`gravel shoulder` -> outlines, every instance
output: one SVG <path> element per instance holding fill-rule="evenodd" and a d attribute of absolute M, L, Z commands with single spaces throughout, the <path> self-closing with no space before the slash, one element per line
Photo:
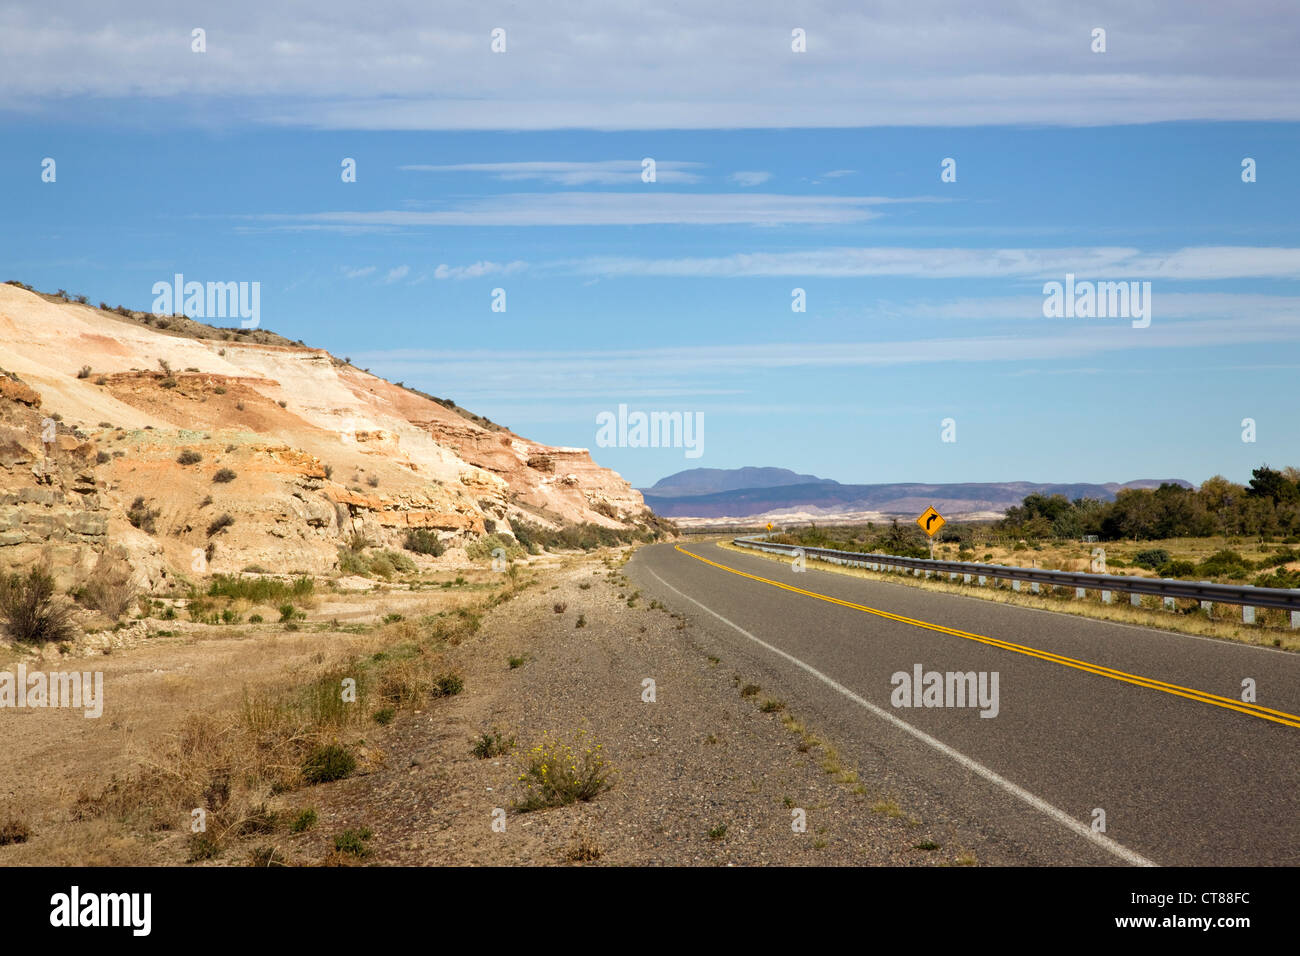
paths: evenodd
<path fill-rule="evenodd" d="M 594 865 L 970 865 L 975 855 L 909 813 L 905 805 L 859 781 L 853 769 L 840 764 L 832 746 L 762 689 L 741 694 L 751 681 L 705 649 L 685 619 L 638 596 L 621 572 L 621 558 L 600 554 L 573 558 L 542 572 L 537 582 L 491 612 L 477 634 L 448 654 L 465 678 L 465 692 L 400 717 L 373 740 L 385 759 L 371 773 L 293 794 L 297 804 L 315 806 L 321 822 L 312 832 L 280 841 L 291 862 L 327 857 L 333 835 L 348 827 L 371 830 L 367 863 L 382 865 L 557 865 L 580 859 Z M 511 809 L 518 795 L 519 755 L 548 734 L 569 737 L 580 730 L 600 745 L 614 772 L 612 788 L 588 802 L 525 813 Z M 471 755 L 472 740 L 492 728 L 517 741 L 515 753 L 485 760 Z M 504 810 L 505 827 L 493 829 L 494 811 Z M 654 682 L 654 702 L 645 699 L 648 679 Z M 523 657 L 524 664 L 511 669 L 508 659 Z"/>

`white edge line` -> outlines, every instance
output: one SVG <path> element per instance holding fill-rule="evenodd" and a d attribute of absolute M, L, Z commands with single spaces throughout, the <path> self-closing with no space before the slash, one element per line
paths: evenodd
<path fill-rule="evenodd" d="M 1098 833 L 1063 811 L 1001 776 L 978 762 L 868 701 L 803 661 L 768 643 L 671 585 L 650 568 L 645 568 L 647 572 L 666 587 L 721 621 L 763 648 L 787 660 L 861 707 L 936 750 L 1067 828 L 1115 856 L 1135 866 L 1153 867 L 1157 864 L 1102 834 Z"/>

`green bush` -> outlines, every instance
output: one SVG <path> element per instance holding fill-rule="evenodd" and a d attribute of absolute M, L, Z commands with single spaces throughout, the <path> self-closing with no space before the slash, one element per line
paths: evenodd
<path fill-rule="evenodd" d="M 214 577 L 207 591 L 208 596 L 247 600 L 255 604 L 264 604 L 277 602 L 289 597 L 300 598 L 314 593 L 314 582 L 310 577 L 302 576 L 289 583 L 274 578 L 264 577 L 246 577 L 221 574 Z"/>
<path fill-rule="evenodd" d="M 1196 567 L 1192 562 L 1183 560 L 1174 560 L 1168 562 L 1160 567 L 1158 572 L 1161 577 L 1185 580 L 1193 577 L 1196 573 Z"/>
<path fill-rule="evenodd" d="M 407 550 L 417 553 L 437 557 L 445 553 L 446 547 L 435 532 L 425 529 L 412 529 L 407 532 L 403 541 L 403 547 Z"/>
<path fill-rule="evenodd" d="M 1166 549 L 1148 549 L 1140 552 L 1132 559 L 1135 565 L 1152 570 L 1155 570 L 1170 562 L 1170 556 Z"/>
<path fill-rule="evenodd" d="M 356 758 L 348 748 L 337 744 L 329 744 L 314 748 L 305 760 L 303 767 L 303 779 L 310 784 L 316 784 L 334 781 L 348 777 L 355 771 L 357 764 Z"/>

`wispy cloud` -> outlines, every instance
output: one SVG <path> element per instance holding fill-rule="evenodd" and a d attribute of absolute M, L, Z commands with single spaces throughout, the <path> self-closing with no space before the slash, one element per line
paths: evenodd
<path fill-rule="evenodd" d="M 449 279 L 470 279 L 483 277 L 491 275 L 508 275 L 520 272 L 527 268 L 527 263 L 517 260 L 509 263 L 499 263 L 488 261 L 479 261 L 467 266 L 450 266 L 446 264 L 441 264 L 434 269 L 433 277 L 440 280 Z"/>
<path fill-rule="evenodd" d="M 1134 329 L 1125 321 L 1042 320 L 1032 333 L 914 339 L 898 341 L 798 342 L 729 346 L 685 345 L 633 350 L 621 349 L 554 352 L 510 350 L 445 351 L 406 349 L 367 352 L 357 360 L 390 374 L 412 378 L 422 374 L 435 378 L 445 387 L 479 399 L 519 396 L 531 390 L 554 397 L 576 398 L 639 392 L 650 389 L 689 389 L 698 375 L 707 375 L 712 387 L 727 387 L 729 378 L 782 369 L 879 368 L 909 365 L 936 365 L 1074 360 L 1116 352 L 1157 351 L 1252 344 L 1300 342 L 1300 316 L 1286 315 L 1163 323 L 1156 319 L 1148 329 Z"/>
<path fill-rule="evenodd" d="M 390 269 L 386 275 L 383 281 L 390 284 L 399 281 L 407 276 L 411 271 L 409 265 L 402 265 L 397 267 Z"/>
<path fill-rule="evenodd" d="M 250 214 L 238 218 L 278 228 L 351 227 L 362 229 L 381 227 L 494 226 L 584 226 L 660 224 L 717 225 L 739 224 L 766 225 L 859 223 L 881 216 L 876 207 L 892 204 L 945 202 L 950 200 L 932 197 L 898 198 L 878 196 L 809 196 L 762 193 L 668 193 L 647 185 L 646 190 L 632 193 L 574 192 L 505 194 L 445 204 L 446 208 L 419 210 L 338 211 L 298 214 Z"/>
<path fill-rule="evenodd" d="M 563 264 L 578 274 L 607 276 L 710 277 L 866 277 L 887 276 L 931 278 L 1063 277 L 1068 271 L 1083 279 L 1136 279 L 1203 280 L 1241 278 L 1300 278 L 1300 247 L 1217 246 L 1184 248 L 1166 253 L 1148 253 L 1130 247 L 1020 248 L 987 249 L 961 248 L 843 247 L 772 253 L 739 253 L 725 256 L 673 258 L 590 257 Z"/>
<path fill-rule="evenodd" d="M 764 171 L 735 171 L 729 177 L 730 180 L 740 186 L 745 187 L 751 187 L 760 185 L 772 178 L 772 173 Z"/>
<path fill-rule="evenodd" d="M 643 164 L 642 159 L 577 162 L 557 162 L 549 161 L 453 164 L 445 165 L 405 165 L 398 168 L 405 171 L 434 172 L 467 172 L 488 173 L 501 180 L 536 180 L 565 186 L 637 184 L 642 182 Z M 661 183 L 694 183 L 700 181 L 700 176 L 688 170 L 700 167 L 701 163 L 664 160 L 655 160 L 655 181 Z"/>
<path fill-rule="evenodd" d="M 345 278 L 351 279 L 363 278 L 376 273 L 376 267 L 372 266 L 357 268 L 343 267 L 342 271 Z"/>

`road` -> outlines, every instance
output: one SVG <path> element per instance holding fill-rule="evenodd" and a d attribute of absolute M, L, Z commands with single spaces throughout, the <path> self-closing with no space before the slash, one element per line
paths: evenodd
<path fill-rule="evenodd" d="M 1300 654 L 1018 607 L 820 570 L 795 573 L 791 565 L 692 541 L 641 548 L 624 571 L 644 594 L 687 616 L 693 630 L 740 674 L 760 675 L 765 694 L 778 689 L 796 715 L 834 741 L 846 763 L 862 768 L 864 779 L 897 793 L 927 821 L 941 817 L 998 862 L 1038 865 L 1294 865 L 1300 862 L 1300 716 Z M 923 700 L 903 692 L 896 674 L 913 675 L 918 664 L 924 672 L 981 672 L 998 675 L 996 716 L 982 717 L 979 706 L 894 706 Z M 1246 678 L 1255 681 L 1258 707 L 1240 703 Z"/>

